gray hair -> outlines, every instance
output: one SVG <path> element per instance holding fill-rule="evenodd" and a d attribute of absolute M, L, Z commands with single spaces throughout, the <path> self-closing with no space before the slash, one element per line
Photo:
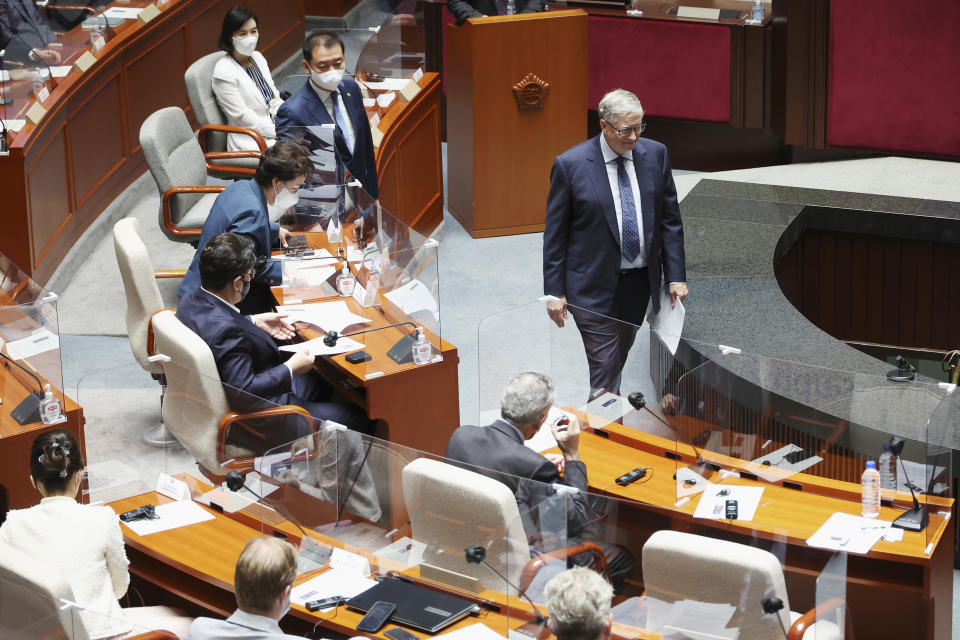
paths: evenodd
<path fill-rule="evenodd" d="M 634 93 L 623 89 L 616 89 L 605 94 L 599 103 L 598 108 L 599 118 L 604 120 L 610 123 L 616 116 L 621 116 L 639 114 L 642 118 L 644 111 L 640 101 Z"/>
<path fill-rule="evenodd" d="M 599 573 L 584 567 L 576 567 L 558 574 L 546 584 L 544 593 L 549 615 L 550 626 L 559 640 L 594 640 L 599 637 L 608 619 L 613 591 L 612 587 Z"/>
<path fill-rule="evenodd" d="M 502 418 L 518 426 L 528 424 L 534 421 L 543 409 L 552 405 L 555 397 L 553 382 L 549 377 L 538 373 L 527 372 L 514 375 L 506 385 L 502 393 L 500 402 Z"/>

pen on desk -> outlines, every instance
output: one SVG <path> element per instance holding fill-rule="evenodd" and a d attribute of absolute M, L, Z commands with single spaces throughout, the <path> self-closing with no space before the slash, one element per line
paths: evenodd
<path fill-rule="evenodd" d="M 690 501 L 690 497 L 684 497 L 675 503 L 675 508 L 681 508 L 685 505 Z"/>

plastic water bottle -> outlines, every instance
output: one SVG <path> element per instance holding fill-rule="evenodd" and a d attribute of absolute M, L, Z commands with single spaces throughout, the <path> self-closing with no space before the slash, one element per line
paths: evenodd
<path fill-rule="evenodd" d="M 866 468 L 862 476 L 862 517 L 873 518 L 878 517 L 880 510 L 880 475 L 876 468 L 876 462 L 872 460 L 866 462 Z"/>
<path fill-rule="evenodd" d="M 759 24 L 763 22 L 764 16 L 764 8 L 761 0 L 755 0 L 755 4 L 751 9 L 750 22 L 752 23 Z"/>
<path fill-rule="evenodd" d="M 897 477 L 896 458 L 889 450 L 889 444 L 884 444 L 882 453 L 879 459 L 878 464 L 880 476 L 880 484 L 882 491 L 883 497 L 892 498 L 893 494 L 897 487 Z"/>

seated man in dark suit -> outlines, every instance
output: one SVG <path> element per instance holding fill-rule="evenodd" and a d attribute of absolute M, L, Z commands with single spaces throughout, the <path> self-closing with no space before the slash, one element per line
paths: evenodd
<path fill-rule="evenodd" d="M 59 51 L 49 46 L 56 38 L 47 22 L 39 13 L 31 0 L 1 0 L 0 5 L 0 48 L 5 49 L 7 59 L 21 61 L 42 61 L 50 65 L 57 65 L 61 59 Z"/>
<path fill-rule="evenodd" d="M 506 484 L 514 492 L 528 537 L 541 533 L 534 519 L 539 504 L 549 504 L 554 491 L 551 485 L 558 483 L 578 489 L 564 500 L 567 544 L 574 544 L 585 539 L 588 525 L 596 517 L 588 496 L 587 470 L 579 455 L 580 427 L 575 418 L 567 424 L 553 424 L 550 428 L 563 455 L 546 457 L 525 446 L 523 442 L 534 436 L 546 419 L 555 397 L 554 386 L 550 378 L 541 374 L 528 372 L 517 374 L 508 382 L 501 396 L 501 419 L 487 426 L 462 426 L 455 430 L 447 444 L 446 457 L 450 462 L 468 464 L 470 469 Z M 630 553 L 621 547 L 591 539 L 604 549 L 613 582 L 617 585 L 634 570 L 635 562 Z M 573 560 L 576 565 L 590 561 L 590 554 L 582 554 Z"/>
<path fill-rule="evenodd" d="M 309 130 L 324 124 L 335 124 L 334 139 L 338 161 L 337 175 L 341 184 L 344 179 L 344 167 L 361 183 L 365 191 L 373 198 L 378 198 L 379 192 L 372 136 L 359 85 L 351 77 L 345 77 L 345 51 L 343 42 L 336 34 L 315 30 L 307 36 L 303 45 L 303 66 L 309 78 L 305 85 L 284 102 L 277 112 L 275 122 L 277 139 L 306 139 L 313 150 L 324 148 L 323 142 Z"/>
<path fill-rule="evenodd" d="M 282 314 L 268 313 L 244 317 L 236 307 L 249 289 L 256 260 L 252 241 L 245 236 L 228 232 L 213 237 L 202 249 L 199 261 L 201 287 L 181 297 L 176 316 L 189 328 L 200 336 L 212 349 L 222 383 L 237 390 L 230 399 L 232 408 L 239 411 L 258 410 L 258 398 L 277 405 L 293 404 L 306 408 L 316 419 L 333 421 L 365 434 L 372 434 L 373 424 L 359 407 L 329 402 L 331 387 L 313 370 L 314 358 L 305 349 L 291 354 L 279 351 L 273 339 L 288 340 L 294 337 L 295 331 Z M 289 441 L 306 434 L 302 421 L 292 420 L 280 433 L 273 431 L 265 436 L 269 442 L 234 440 L 238 444 L 258 451 Z M 233 435 L 245 439 L 252 436 L 246 433 Z"/>
<path fill-rule="evenodd" d="M 508 14 L 508 0 L 449 0 L 447 6 L 450 11 L 457 19 L 457 27 L 469 18 L 502 15 Z M 531 13 L 545 10 L 545 0 L 514 0 L 514 8 L 513 13 Z"/>

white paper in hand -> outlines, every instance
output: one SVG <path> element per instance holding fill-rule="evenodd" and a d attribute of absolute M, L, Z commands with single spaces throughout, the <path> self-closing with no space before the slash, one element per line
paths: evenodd
<path fill-rule="evenodd" d="M 648 320 L 651 330 L 656 333 L 667 347 L 672 355 L 676 354 L 682 332 L 685 315 L 685 309 L 679 298 L 673 307 L 669 290 L 665 287 L 660 290 L 660 312 L 654 315 L 651 304 Z"/>

